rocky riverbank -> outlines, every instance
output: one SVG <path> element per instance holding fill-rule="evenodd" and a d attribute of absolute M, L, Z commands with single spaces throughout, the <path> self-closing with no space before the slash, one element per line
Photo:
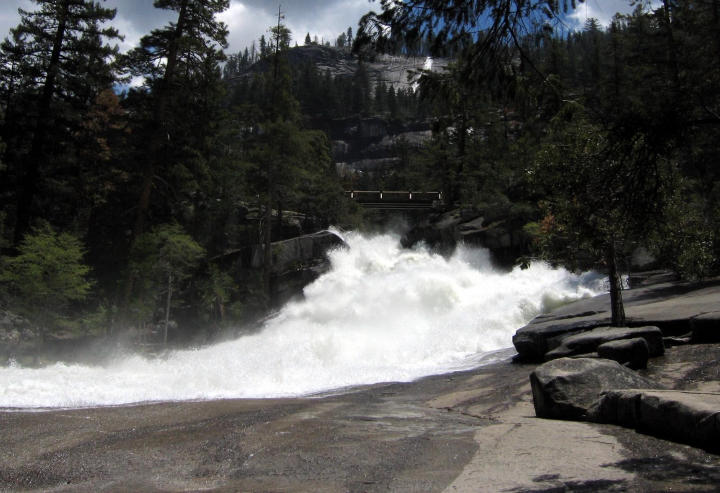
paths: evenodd
<path fill-rule="evenodd" d="M 161 403 L 132 406 L 38 412 L 1 412 L 0 422 L 0 490 L 105 491 L 177 491 L 182 490 L 263 491 L 716 491 L 720 480 L 720 456 L 698 448 L 640 433 L 633 429 L 606 423 L 536 418 L 529 375 L 539 367 L 535 362 L 511 362 L 513 350 L 497 354 L 501 361 L 469 371 L 431 377 L 410 383 L 378 384 L 331 395 L 309 398 Z M 663 355 L 649 359 L 646 369 L 637 370 L 637 376 L 674 391 L 720 393 L 720 343 L 688 344 L 666 347 Z M 720 286 L 674 285 L 670 291 L 679 289 L 683 296 L 658 289 L 629 299 L 627 311 L 636 313 L 659 301 L 671 312 L 679 313 L 693 303 L 703 314 L 720 301 Z M 560 314 L 572 311 L 571 305 L 559 309 Z"/>

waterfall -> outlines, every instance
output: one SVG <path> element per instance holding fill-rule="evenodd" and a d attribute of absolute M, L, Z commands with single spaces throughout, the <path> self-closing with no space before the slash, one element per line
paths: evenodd
<path fill-rule="evenodd" d="M 470 368 L 494 351 L 509 347 L 515 330 L 543 311 L 563 303 L 600 293 L 603 281 L 595 274 L 576 275 L 538 262 L 527 268 L 505 272 L 494 269 L 485 250 L 460 247 L 449 259 L 420 247 L 410 250 L 401 248 L 397 235 L 364 236 L 355 232 L 343 235 L 350 248 L 339 249 L 330 253 L 331 269 L 306 288 L 304 299 L 287 304 L 257 332 L 236 339 L 197 349 L 171 351 L 157 359 L 135 354 L 120 355 L 101 366 L 58 363 L 42 368 L 24 368 L 14 364 L 0 368 L 0 408 L 76 407 L 124 404 L 151 401 L 298 396 L 356 385 L 392 381 L 410 381 L 423 376 Z"/>

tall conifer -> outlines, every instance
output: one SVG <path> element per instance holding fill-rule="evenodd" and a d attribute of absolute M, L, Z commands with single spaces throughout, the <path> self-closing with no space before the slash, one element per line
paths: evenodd
<path fill-rule="evenodd" d="M 33 0 L 38 8 L 32 12 L 19 9 L 21 22 L 4 41 L 0 49 L 0 73 L 5 115 L 3 134 L 6 138 L 13 133 L 13 155 L 9 157 L 7 180 L 17 183 L 18 192 L 16 198 L 14 240 L 17 245 L 31 225 L 33 217 L 47 214 L 50 200 L 40 201 L 38 195 L 43 189 L 43 178 L 52 173 L 48 166 L 65 156 L 73 129 L 82 120 L 83 114 L 93 103 L 98 93 L 114 84 L 115 77 L 110 64 L 117 53 L 117 48 L 109 46 L 105 41 L 119 38 L 117 31 L 102 24 L 115 18 L 115 10 L 102 8 L 98 2 L 85 0 Z M 56 135 L 63 130 L 69 131 L 70 135 Z M 66 144 L 58 150 L 57 141 Z"/>

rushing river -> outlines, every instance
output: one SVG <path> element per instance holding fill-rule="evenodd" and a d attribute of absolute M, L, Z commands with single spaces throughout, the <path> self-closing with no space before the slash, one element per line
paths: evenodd
<path fill-rule="evenodd" d="M 525 270 L 502 272 L 493 269 L 485 250 L 459 248 L 450 259 L 421 249 L 402 250 L 397 236 L 383 235 L 368 237 L 350 232 L 344 236 L 351 248 L 331 252 L 332 269 L 305 289 L 305 300 L 289 303 L 257 333 L 198 349 L 174 351 L 158 359 L 135 355 L 121 355 L 102 366 L 56 364 L 35 370 L 14 365 L 0 367 L 0 408 L 77 407 L 155 401 L 259 397 L 297 396 L 361 384 L 390 381 L 409 381 L 423 376 L 474 367 L 498 349 L 510 347 L 513 332 L 536 315 L 559 304 L 598 293 L 603 282 L 594 274 L 577 275 L 536 262 Z"/>

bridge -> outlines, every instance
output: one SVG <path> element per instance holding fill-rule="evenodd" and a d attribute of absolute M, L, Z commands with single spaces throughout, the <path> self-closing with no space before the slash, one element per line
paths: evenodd
<path fill-rule="evenodd" d="M 352 190 L 350 191 L 345 191 L 345 195 L 350 199 L 354 200 L 364 208 L 368 209 L 391 210 L 419 210 L 436 209 L 442 206 L 442 192 L 391 191 L 364 191 Z"/>

